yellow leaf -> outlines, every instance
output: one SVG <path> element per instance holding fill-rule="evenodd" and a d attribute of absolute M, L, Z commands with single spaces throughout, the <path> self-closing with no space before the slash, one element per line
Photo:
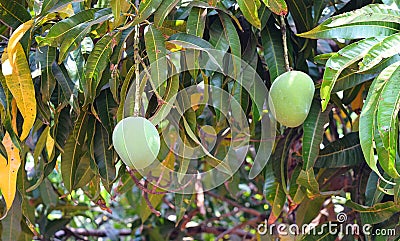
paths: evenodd
<path fill-rule="evenodd" d="M 48 131 L 46 142 L 46 149 L 48 156 L 49 160 L 52 156 L 52 155 L 54 147 L 55 142 L 53 138 L 51 136 L 50 131 Z"/>
<path fill-rule="evenodd" d="M 19 109 L 24 120 L 21 134 L 20 139 L 23 140 L 29 135 L 30 130 L 35 122 L 36 116 L 36 105 L 35 92 L 32 79 L 30 70 L 22 45 L 18 42 L 15 46 L 14 53 L 12 57 L 6 52 L 3 53 L 2 60 L 2 71 L 5 77 L 7 86 L 16 101 L 18 109 Z M 11 61 L 12 58 L 14 62 Z"/>
<path fill-rule="evenodd" d="M 15 195 L 16 191 L 16 187 L 17 175 L 21 162 L 19 151 L 14 145 L 8 132 L 4 136 L 2 143 L 6 150 L 8 157 L 8 161 L 0 154 L 0 189 L 6 203 L 6 212 L 3 217 L 0 217 L 0 221 L 6 215 L 8 210 L 11 208 Z"/>
<path fill-rule="evenodd" d="M 14 31 L 9 40 L 7 48 L 7 51 L 12 57 L 20 40 L 27 31 L 33 26 L 34 20 L 32 19 L 22 24 Z M 12 59 L 11 63 L 14 63 L 16 59 Z"/>

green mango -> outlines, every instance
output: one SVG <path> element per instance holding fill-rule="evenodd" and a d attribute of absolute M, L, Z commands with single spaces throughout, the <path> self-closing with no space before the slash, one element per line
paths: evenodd
<path fill-rule="evenodd" d="M 306 73 L 299 71 L 289 71 L 277 77 L 271 87 L 269 95 L 269 100 L 271 111 L 277 121 L 283 125 L 289 127 L 296 127 L 302 124 L 305 120 L 309 112 L 315 90 L 313 80 Z"/>
<path fill-rule="evenodd" d="M 129 168 L 142 169 L 148 167 L 157 157 L 160 147 L 160 138 L 156 127 L 148 120 L 142 117 L 127 117 L 120 121 L 116 126 L 113 132 L 112 139 L 114 148 L 122 160 Z"/>

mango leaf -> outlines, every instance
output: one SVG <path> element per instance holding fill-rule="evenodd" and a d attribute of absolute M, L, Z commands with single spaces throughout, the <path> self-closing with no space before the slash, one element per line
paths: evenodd
<path fill-rule="evenodd" d="M 264 4 L 274 13 L 278 15 L 285 16 L 287 15 L 288 11 L 288 9 L 285 0 L 263 0 Z"/>
<path fill-rule="evenodd" d="M 114 17 L 114 22 L 118 23 L 120 19 L 121 15 L 121 2 L 126 0 L 111 0 L 110 5 L 111 5 L 111 9 Z"/>
<path fill-rule="evenodd" d="M 17 175 L 21 162 L 20 153 L 13 143 L 7 131 L 2 141 L 2 143 L 6 150 L 8 159 L 6 159 L 0 154 L 0 177 L 1 175 L 0 184 L 0 189 L 6 204 L 6 211 L 3 216 L 0 217 L 0 220 L 4 218 L 7 213 L 11 208 L 16 194 L 16 187 Z"/>
<path fill-rule="evenodd" d="M 175 193 L 175 200 L 174 204 L 176 208 L 176 216 L 177 216 L 176 220 L 176 224 L 177 226 L 184 216 L 185 212 L 190 208 L 190 205 L 192 201 L 192 194 L 183 194 Z"/>
<path fill-rule="evenodd" d="M 35 122 L 36 116 L 36 105 L 35 92 L 28 62 L 21 44 L 17 43 L 14 49 L 14 56 L 10 56 L 5 52 L 3 53 L 2 60 L 2 71 L 5 77 L 8 89 L 9 89 L 16 101 L 19 110 L 24 120 L 21 134 L 19 139 L 24 140 L 29 134 L 30 130 Z"/>
<path fill-rule="evenodd" d="M 328 104 L 330 99 L 330 95 L 335 84 L 338 78 L 343 70 L 361 59 L 372 47 L 374 45 L 379 42 L 379 39 L 373 37 L 356 42 L 345 47 L 328 59 L 330 60 L 327 61 L 320 92 L 322 100 L 322 110 L 324 111 Z"/>
<path fill-rule="evenodd" d="M 397 32 L 400 27 L 400 16 L 399 11 L 390 9 L 389 7 L 382 4 L 375 4 L 366 6 L 353 12 L 345 13 L 332 17 L 328 19 L 315 28 L 305 33 L 297 34 L 301 37 L 316 39 L 321 38 L 335 38 L 354 39 L 385 36 L 388 36 Z"/>
<path fill-rule="evenodd" d="M 213 49 L 213 47 L 210 43 L 203 39 L 193 35 L 182 33 L 178 33 L 173 35 L 168 39 L 168 42 L 181 46 L 185 48 L 209 49 Z"/>
<path fill-rule="evenodd" d="M 261 4 L 259 0 L 238 0 L 237 2 L 239 6 L 239 7 L 243 14 L 245 18 L 250 24 L 259 29 L 261 29 L 261 22 L 258 16 L 258 8 L 259 8 Z"/>
<path fill-rule="evenodd" d="M 80 111 L 79 106 L 77 102 L 77 87 L 72 81 L 69 77 L 66 69 L 64 65 L 59 65 L 55 62 L 54 61 L 51 68 L 54 76 L 58 83 L 61 88 L 62 92 L 64 96 L 64 101 L 70 104 L 77 113 Z"/>
<path fill-rule="evenodd" d="M 95 16 L 95 14 L 98 9 L 89 9 L 80 12 L 76 14 L 53 25 L 50 29 L 46 37 L 42 37 L 36 38 L 37 41 L 40 46 L 49 45 L 55 47 L 61 43 L 69 33 L 80 27 L 81 25 L 89 22 L 93 20 Z"/>
<path fill-rule="evenodd" d="M 163 24 L 165 19 L 168 15 L 175 7 L 179 2 L 181 0 L 166 0 L 162 1 L 159 7 L 155 13 L 154 14 L 154 25 L 157 27 L 161 27 Z"/>
<path fill-rule="evenodd" d="M 375 204 L 374 206 L 370 207 L 364 206 L 356 203 L 348 199 L 344 206 L 347 206 L 351 208 L 355 211 L 360 213 L 362 222 L 365 224 L 376 224 L 384 221 L 390 218 L 391 216 L 400 211 L 400 206 L 392 201 L 390 201 L 382 203 Z"/>
<path fill-rule="evenodd" d="M 80 115 L 75 123 L 73 131 L 69 136 L 64 147 L 64 151 L 61 158 L 62 159 L 61 164 L 61 171 L 64 184 L 65 187 L 70 193 L 76 184 L 75 181 L 76 175 L 80 160 L 84 153 L 82 149 L 85 139 L 87 130 L 88 114 L 86 111 L 81 111 Z"/>
<path fill-rule="evenodd" d="M 56 12 L 62 9 L 69 4 L 71 4 L 71 2 L 75 2 L 75 3 L 84 1 L 82 0 L 72 0 L 74 1 L 68 0 L 44 0 L 42 4 L 41 11 L 40 15 L 44 15 L 48 13 Z"/>
<path fill-rule="evenodd" d="M 19 42 L 28 30 L 31 29 L 34 23 L 34 20 L 32 19 L 24 23 L 19 26 L 13 33 L 10 37 L 7 47 L 7 51 L 11 60 L 11 64 L 14 65 L 15 60 L 14 55 L 17 50 Z"/>
<path fill-rule="evenodd" d="M 16 235 L 21 233 L 21 224 L 23 219 L 22 212 L 22 208 L 21 206 L 22 200 L 21 196 L 18 192 L 13 202 L 10 210 L 9 211 L 8 216 L 4 218 L 1 222 L 2 226 L 1 239 L 3 241 L 11 241 L 16 240 Z"/>
<path fill-rule="evenodd" d="M 314 166 L 318 168 L 338 168 L 352 166 L 356 166 L 365 161 L 359 141 L 358 132 L 353 132 L 329 144 L 323 149 L 321 150 Z"/>
<path fill-rule="evenodd" d="M 168 70 L 166 55 L 167 51 L 165 47 L 165 40 L 161 32 L 152 25 L 150 25 L 146 28 L 145 37 L 144 35 L 145 41 L 146 49 L 150 64 L 151 80 L 157 86 L 166 81 L 167 80 Z"/>
<path fill-rule="evenodd" d="M 111 148 L 112 143 L 111 143 L 109 134 L 108 134 L 106 129 L 98 122 L 96 122 L 96 129 L 94 139 L 94 155 L 97 166 L 99 170 L 99 173 L 102 179 L 105 186 L 110 186 L 115 178 L 116 176 L 116 170 L 114 162 L 113 152 Z"/>
<path fill-rule="evenodd" d="M 400 55 L 396 55 L 389 58 L 382 60 L 379 64 L 367 71 L 360 73 L 355 69 L 354 70 L 351 66 L 342 71 L 333 88 L 331 93 L 335 93 L 339 91 L 349 89 L 362 83 L 372 79 L 376 77 L 382 70 L 394 63 L 398 61 L 400 61 Z"/>
<path fill-rule="evenodd" d="M 225 14 L 220 12 L 219 16 L 223 27 L 223 31 L 225 35 L 225 37 L 228 41 L 231 50 L 231 54 L 237 57 L 237 58 L 233 57 L 232 61 L 234 69 L 233 72 L 234 76 L 238 76 L 241 69 L 241 60 L 240 62 L 241 54 L 241 45 L 239 37 L 235 27 L 234 26 L 230 18 Z"/>
<path fill-rule="evenodd" d="M 383 3 L 387 5 L 392 7 L 393 8 L 400 10 L 400 3 L 396 0 L 382 0 Z"/>
<path fill-rule="evenodd" d="M 301 170 L 299 175 L 296 181 L 297 184 L 302 186 L 306 188 L 314 194 L 318 194 L 319 192 L 319 185 L 315 177 L 313 168 L 312 168 L 305 170 Z"/>
<path fill-rule="evenodd" d="M 199 37 L 203 37 L 204 30 L 205 28 L 207 13 L 207 9 L 205 9 L 198 7 L 193 7 L 191 10 L 188 18 L 186 28 L 187 26 L 187 33 L 190 34 L 195 35 Z"/>
<path fill-rule="evenodd" d="M 39 46 L 48 45 L 55 47 L 60 47 L 60 53 L 58 63 L 60 63 L 65 59 L 69 52 L 79 47 L 81 42 L 85 36 L 89 33 L 93 25 L 102 23 L 112 17 L 111 10 L 109 9 L 91 9 L 82 11 L 71 17 L 63 20 L 57 23 L 51 27 L 48 34 L 44 37 L 36 37 L 36 41 L 38 42 Z"/>
<path fill-rule="evenodd" d="M 1 0 L 0 3 L 0 18 L 1 22 L 10 27 L 14 29 L 15 29 L 23 23 L 31 19 L 31 17 L 26 8 L 23 6 L 17 1 L 13 1 Z"/>
<path fill-rule="evenodd" d="M 195 0 L 190 3 L 188 7 L 198 7 L 202 8 L 213 9 L 217 11 L 218 12 L 222 12 L 230 16 L 232 20 L 236 23 L 237 27 L 242 31 L 243 31 L 243 29 L 237 17 L 230 12 L 230 11 L 223 7 L 217 7 L 206 2 L 202 1 Z M 259 0 L 255 1 L 259 3 L 260 3 Z"/>
<path fill-rule="evenodd" d="M 73 183 L 74 184 L 72 188 L 75 190 L 76 189 L 81 188 L 86 186 L 96 177 L 94 172 L 91 167 L 91 160 L 90 155 L 88 151 L 86 151 L 79 160 L 79 164 L 76 169 L 75 176 Z M 104 186 L 108 192 L 109 190 L 108 186 Z M 100 182 L 99 178 L 98 180 L 94 179 L 97 181 L 96 184 Z"/>
<path fill-rule="evenodd" d="M 312 24 L 312 14 L 311 10 L 313 10 L 308 6 L 307 6 L 305 1 L 287 0 L 287 4 L 289 8 L 291 14 L 296 25 L 297 32 L 304 32 L 309 30 L 313 27 Z"/>
<path fill-rule="evenodd" d="M 384 69 L 372 83 L 363 107 L 360 117 L 359 125 L 359 129 L 362 130 L 359 134 L 361 147 L 363 151 L 365 159 L 367 163 L 373 171 L 377 173 L 380 178 L 385 180 L 380 173 L 377 167 L 377 161 L 374 156 L 374 149 L 373 145 L 375 137 L 376 116 L 379 102 L 381 97 L 382 91 L 385 85 L 393 78 L 395 78 L 394 73 L 400 66 L 400 62 L 397 62 Z"/>
<path fill-rule="evenodd" d="M 271 27 L 271 23 L 267 25 L 270 27 L 264 28 L 261 33 L 261 38 L 262 44 L 264 48 L 264 58 L 267 64 L 271 81 L 271 82 L 275 80 L 278 76 L 285 72 L 285 65 L 283 51 L 282 41 L 280 32 L 275 27 Z"/>
<path fill-rule="evenodd" d="M 159 28 L 160 32 L 161 30 L 163 34 L 168 37 L 172 35 L 186 31 L 186 21 L 182 20 L 164 20 L 163 24 Z"/>
<path fill-rule="evenodd" d="M 384 146 L 383 141 L 381 137 L 379 132 L 380 132 L 377 127 L 375 127 L 374 138 L 375 146 L 379 163 L 382 168 L 387 175 L 394 178 L 398 178 L 399 174 L 396 169 L 395 157 L 396 155 L 396 150 L 390 149 L 386 149 Z"/>
<path fill-rule="evenodd" d="M 44 180 L 39 187 L 40 195 L 42 199 L 44 204 L 49 207 L 55 207 L 58 201 L 58 196 L 54 190 L 54 189 L 50 181 L 46 178 Z"/>
<path fill-rule="evenodd" d="M 267 164 L 265 175 L 265 180 L 263 188 L 263 194 L 265 197 L 267 201 L 272 207 L 272 211 L 270 216 L 270 220 L 273 221 L 277 219 L 282 211 L 284 207 L 284 205 L 286 201 L 286 196 L 281 185 L 280 186 L 279 180 L 276 180 L 275 176 L 272 169 L 272 165 L 271 164 Z"/>
<path fill-rule="evenodd" d="M 215 47 L 215 49 L 223 51 L 227 51 L 229 47 L 229 43 L 227 38 L 226 37 L 225 32 L 222 25 L 220 21 L 214 21 L 210 27 L 210 28 L 209 32 L 210 36 L 209 42 Z"/>
<path fill-rule="evenodd" d="M 354 11 L 349 12 L 332 17 L 332 21 L 326 26 L 331 27 L 336 27 L 345 25 L 350 24 L 358 23 L 381 22 L 391 22 L 400 24 L 400 11 L 394 9 L 384 4 L 370 4 Z"/>
<path fill-rule="evenodd" d="M 393 73 L 392 77 L 382 89 L 381 95 L 378 104 L 378 109 L 376 114 L 377 122 L 376 128 L 382 141 L 382 145 L 389 155 L 388 163 L 384 163 L 384 162 L 380 160 L 381 165 L 386 165 L 390 166 L 394 170 L 388 173 L 391 177 L 395 178 L 399 178 L 400 176 L 395 167 L 397 145 L 398 131 L 398 118 L 400 99 L 400 88 L 398 84 L 400 80 L 400 67 L 398 67 Z"/>
<path fill-rule="evenodd" d="M 162 2 L 162 0 L 142 0 L 141 2 L 140 0 L 139 11 L 139 15 L 135 17 L 135 19 L 129 25 L 131 26 L 139 24 L 145 20 L 147 20 L 150 16 L 152 14 L 158 9 Z"/>
<path fill-rule="evenodd" d="M 364 57 L 362 61 L 359 63 L 360 67 L 360 71 L 365 71 L 372 68 L 384 59 L 400 54 L 400 33 L 396 34 L 394 34 L 385 38 L 380 42 L 373 46 Z"/>
<path fill-rule="evenodd" d="M 91 103 L 97 95 L 96 90 L 100 82 L 103 72 L 109 63 L 109 60 L 111 56 L 114 46 L 119 42 L 120 32 L 115 32 L 108 35 L 103 36 L 96 44 L 93 50 L 90 54 L 87 60 L 86 65 L 85 75 L 84 82 L 82 85 L 84 91 L 85 99 L 85 104 Z"/>
<path fill-rule="evenodd" d="M 56 48 L 48 46 L 38 48 L 36 52 L 37 57 L 37 61 L 40 63 L 41 73 L 41 84 L 40 88 L 43 102 L 45 102 L 49 101 L 52 94 L 56 85 L 56 81 L 52 71 L 52 65 L 56 60 Z"/>
<path fill-rule="evenodd" d="M 322 112 L 320 103 L 318 101 L 314 100 L 311 106 L 310 111 L 303 125 L 303 146 L 302 150 L 303 164 L 303 170 L 307 170 L 313 167 L 316 160 L 318 156 L 323 137 L 324 131 L 324 126 L 328 121 L 329 111 Z"/>

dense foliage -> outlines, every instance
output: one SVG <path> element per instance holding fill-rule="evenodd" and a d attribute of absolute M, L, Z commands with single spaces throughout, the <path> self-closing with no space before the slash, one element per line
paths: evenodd
<path fill-rule="evenodd" d="M 133 1 L 119 0 L 0 0 L 0 111 L 1 118 L 0 139 L 1 240 L 79 240 L 105 238 L 112 240 L 181 240 L 185 237 L 201 240 L 230 239 L 272 240 L 279 233 L 260 235 L 257 231 L 258 224 L 308 224 L 323 225 L 329 221 L 373 225 L 373 230 L 384 228 L 398 231 L 389 235 L 374 236 L 373 240 L 397 240 L 399 236 L 400 198 L 399 112 L 400 104 L 400 4 L 397 0 L 210 0 L 206 1 L 152 0 Z M 195 194 L 166 192 L 152 185 L 149 178 L 143 178 L 137 171 L 127 169 L 114 150 L 112 143 L 112 133 L 117 123 L 126 116 L 138 114 L 152 120 L 164 118 L 160 114 L 172 97 L 182 89 L 206 84 L 228 91 L 240 105 L 247 118 L 251 146 L 243 156 L 245 161 L 231 178 L 217 188 L 203 192 L 201 185 Z M 182 61 L 187 65 L 197 65 L 200 49 L 214 49 L 240 58 L 255 70 L 268 89 L 278 76 L 291 69 L 302 71 L 311 76 L 316 88 L 310 111 L 303 125 L 293 128 L 277 125 L 275 143 L 267 164 L 255 178 L 249 178 L 250 169 L 256 164 L 255 155 L 264 140 L 260 134 L 262 112 L 257 108 L 252 94 L 233 78 L 211 71 L 188 70 L 169 78 L 156 89 L 146 77 L 139 78 L 139 74 L 153 64 L 151 75 L 163 72 L 158 60 L 185 49 L 196 49 Z M 165 166 L 182 172 L 205 171 L 222 161 L 234 137 L 225 131 L 230 127 L 219 111 L 204 105 L 195 105 L 183 112 L 178 132 L 188 145 L 195 146 L 202 131 L 214 126 L 217 145 L 204 159 L 193 162 L 183 156 L 174 155 L 165 142 L 161 143 L 159 158 Z M 336 240 L 373 239 L 367 234 L 333 234 L 326 231 L 317 235 L 297 235 L 299 240 Z M 346 214 L 345 220 L 336 220 L 339 214 Z M 167 127 L 158 124 L 159 133 Z M 295 238 L 280 236 L 282 240 Z"/>

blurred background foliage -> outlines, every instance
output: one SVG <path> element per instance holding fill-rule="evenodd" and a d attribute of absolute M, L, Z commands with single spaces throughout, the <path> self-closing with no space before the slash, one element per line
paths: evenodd
<path fill-rule="evenodd" d="M 181 240 L 213 240 L 225 238 L 229 240 L 271 240 L 278 238 L 285 240 L 397 240 L 399 236 L 399 170 L 398 115 L 400 103 L 400 13 L 398 0 L 210 0 L 206 1 L 146 0 L 135 2 L 123 0 L 0 0 L 0 51 L 2 59 L 0 98 L 1 120 L 0 170 L 1 208 L 3 218 L 0 223 L 1 240 Z M 112 148 L 111 135 L 115 125 L 122 117 L 128 89 L 135 77 L 134 44 L 135 28 L 139 39 L 137 53 L 142 61 L 140 71 L 161 56 L 183 47 L 178 44 L 186 42 L 196 46 L 214 48 L 240 57 L 256 69 L 268 89 L 276 77 L 285 72 L 282 32 L 286 32 L 290 67 L 308 73 L 313 79 L 317 89 L 310 113 L 304 124 L 296 128 L 278 127 L 274 151 L 263 172 L 254 179 L 248 178 L 259 139 L 259 125 L 250 95 L 232 79 L 218 74 L 207 76 L 195 71 L 180 73 L 179 85 L 171 80 L 167 83 L 174 91 L 206 81 L 229 92 L 238 100 L 251 123 L 252 145 L 244 163 L 232 179 L 214 190 L 197 194 L 143 194 L 141 187 L 136 184 Z M 257 226 L 267 220 L 269 224 L 310 224 L 321 225 L 329 221 L 337 222 L 336 215 L 341 212 L 347 213 L 346 223 L 372 224 L 374 228 L 394 228 L 397 234 L 370 237 L 366 235 L 331 235 L 327 232 L 319 236 L 303 235 L 284 237 L 257 234 Z M 227 122 L 218 122 L 217 113 L 190 109 L 184 113 L 194 131 L 207 123 L 222 131 Z M 147 118 L 154 115 L 159 107 L 157 99 L 144 94 L 148 107 L 144 113 Z M 180 163 L 163 145 L 161 154 L 166 163 Z M 226 138 L 218 147 L 218 158 L 223 157 L 230 142 Z"/>

